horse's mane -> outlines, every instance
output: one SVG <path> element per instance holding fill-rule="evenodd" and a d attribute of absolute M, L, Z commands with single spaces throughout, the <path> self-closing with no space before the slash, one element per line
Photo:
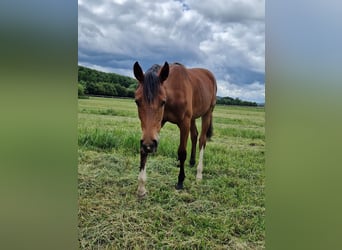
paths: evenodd
<path fill-rule="evenodd" d="M 173 64 L 177 65 L 184 66 L 184 65 L 178 62 L 174 62 Z"/>
<path fill-rule="evenodd" d="M 143 91 L 143 94 L 146 99 L 147 103 L 151 103 L 158 92 L 159 90 L 160 85 L 160 81 L 158 76 L 158 72 L 161 67 L 160 65 L 154 64 L 151 68 L 146 71 L 145 75 Z"/>
<path fill-rule="evenodd" d="M 151 103 L 154 99 L 157 94 L 158 94 L 160 86 L 160 80 L 158 75 L 159 69 L 160 71 L 161 66 L 157 64 L 155 64 L 152 66 L 146 71 L 145 76 L 143 87 L 143 93 L 144 97 L 148 103 Z M 173 63 L 173 65 L 176 65 L 181 66 L 185 68 L 185 66 L 178 62 Z"/>

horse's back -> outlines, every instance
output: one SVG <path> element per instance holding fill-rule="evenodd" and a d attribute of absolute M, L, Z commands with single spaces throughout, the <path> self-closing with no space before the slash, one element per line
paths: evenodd
<path fill-rule="evenodd" d="M 215 105 L 216 101 L 216 94 L 217 90 L 216 81 L 214 76 L 209 70 L 201 68 L 193 68 L 188 70 L 188 72 L 193 91 L 193 99 L 192 97 L 193 105 L 193 114 L 196 118 L 203 115 L 212 110 Z"/>
<path fill-rule="evenodd" d="M 167 120 L 175 121 L 173 113 L 177 110 L 177 112 L 184 111 L 184 114 L 180 116 L 182 117 L 185 113 L 190 112 L 192 117 L 195 118 L 202 116 L 212 110 L 216 102 L 216 92 L 217 90 L 215 77 L 209 70 L 200 68 L 191 68 L 189 69 L 180 64 L 171 64 L 169 76 L 165 83 L 168 95 Z"/>

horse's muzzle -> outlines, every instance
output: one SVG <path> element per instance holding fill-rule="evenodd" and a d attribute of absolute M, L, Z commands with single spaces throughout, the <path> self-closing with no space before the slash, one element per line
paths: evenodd
<path fill-rule="evenodd" d="M 142 150 L 146 153 L 155 153 L 157 149 L 158 144 L 157 140 L 152 140 L 152 143 L 144 143 L 144 142 L 142 139 L 140 143 L 141 145 L 141 150 Z"/>

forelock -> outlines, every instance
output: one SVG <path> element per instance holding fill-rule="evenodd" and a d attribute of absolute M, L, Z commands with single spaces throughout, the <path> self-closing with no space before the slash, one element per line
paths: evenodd
<path fill-rule="evenodd" d="M 155 97 L 158 93 L 159 92 L 160 82 L 159 78 L 157 74 L 153 72 L 147 72 L 145 75 L 144 83 L 143 88 L 143 92 L 145 98 L 148 103 L 154 102 L 153 101 Z"/>

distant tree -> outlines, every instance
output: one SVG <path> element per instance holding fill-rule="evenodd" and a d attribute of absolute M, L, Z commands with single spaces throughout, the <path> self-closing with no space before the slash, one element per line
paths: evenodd
<path fill-rule="evenodd" d="M 117 96 L 117 92 L 116 88 L 113 84 L 105 82 L 101 82 L 96 84 L 97 85 L 99 90 L 101 91 L 101 95 L 112 96 Z"/>
<path fill-rule="evenodd" d="M 78 84 L 78 96 L 85 96 L 85 90 L 83 85 L 79 83 Z"/>
<path fill-rule="evenodd" d="M 253 102 L 245 101 L 240 100 L 242 99 L 236 98 L 227 97 L 223 97 L 221 98 L 217 98 L 217 104 L 230 105 L 248 106 L 257 106 L 257 103 Z"/>
<path fill-rule="evenodd" d="M 86 82 L 85 93 L 87 94 L 91 94 L 89 95 L 96 94 L 95 92 L 97 91 L 96 88 L 96 84 L 92 82 L 88 82 L 87 84 Z"/>
<path fill-rule="evenodd" d="M 118 84 L 115 84 L 115 87 L 117 91 L 118 96 L 123 97 L 127 97 L 127 89 L 124 87 Z"/>
<path fill-rule="evenodd" d="M 98 95 L 106 95 L 106 90 L 103 84 L 101 83 L 96 83 L 95 86 L 95 94 Z"/>
<path fill-rule="evenodd" d="M 127 91 L 127 97 L 129 97 L 134 98 L 135 96 L 135 89 L 128 88 Z"/>
<path fill-rule="evenodd" d="M 81 80 L 77 83 L 81 84 L 85 89 L 86 84 L 87 83 L 83 80 Z"/>
<path fill-rule="evenodd" d="M 92 95 L 118 96 L 123 97 L 134 97 L 134 92 L 137 86 L 136 80 L 130 77 L 119 75 L 120 74 L 102 72 L 85 67 L 81 66 L 78 66 L 78 79 L 80 84 L 83 85 L 85 94 Z"/>
<path fill-rule="evenodd" d="M 135 90 L 137 88 L 138 84 L 139 83 L 135 82 L 131 84 L 130 84 L 128 88 L 128 89 L 132 89 Z"/>

